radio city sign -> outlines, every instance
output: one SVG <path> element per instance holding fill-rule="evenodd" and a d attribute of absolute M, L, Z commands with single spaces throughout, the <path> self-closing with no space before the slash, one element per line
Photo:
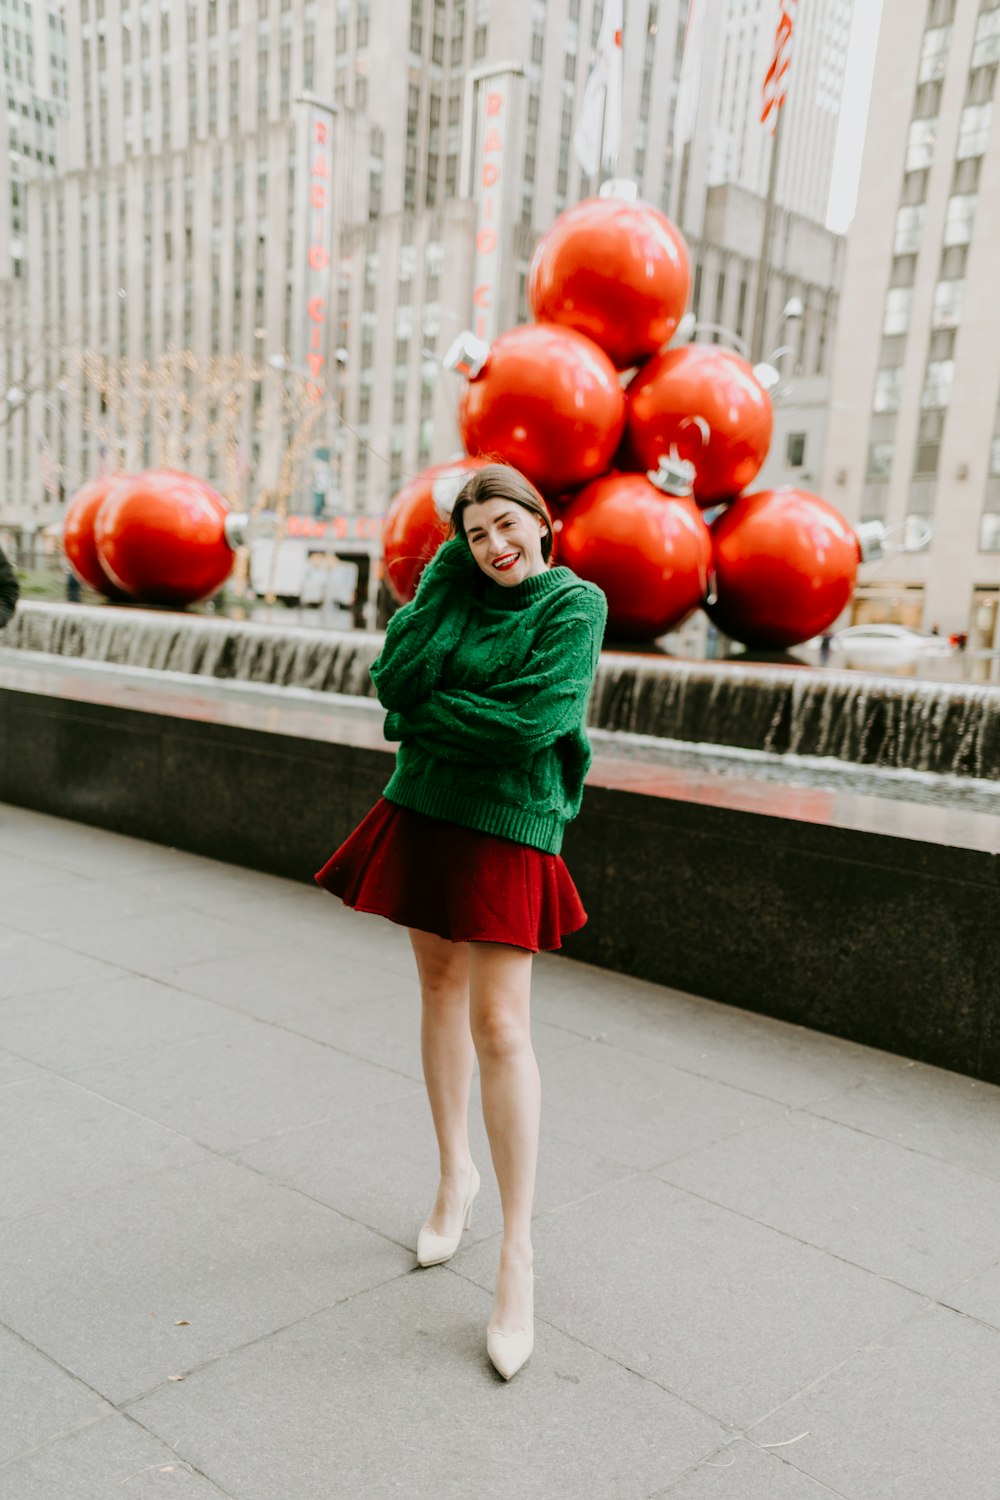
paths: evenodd
<path fill-rule="evenodd" d="M 474 122 L 471 153 L 471 170 L 462 175 L 478 204 L 475 245 L 472 330 L 478 338 L 490 343 L 499 331 L 499 301 L 504 250 L 511 231 L 512 206 L 509 201 L 508 163 L 513 154 L 513 84 L 521 69 L 508 63 L 469 78 L 466 119 Z"/>
<path fill-rule="evenodd" d="M 306 296 L 306 363 L 312 377 L 307 389 L 312 400 L 321 398 L 325 375 L 329 312 L 328 298 L 332 215 L 332 190 L 334 161 L 332 120 L 324 117 L 314 105 L 310 110 L 308 126 L 308 210 Z"/>

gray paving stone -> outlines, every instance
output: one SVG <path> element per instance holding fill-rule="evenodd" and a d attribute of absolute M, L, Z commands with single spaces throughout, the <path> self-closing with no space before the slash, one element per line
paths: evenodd
<path fill-rule="evenodd" d="M 193 858 L 185 852 L 80 823 L 32 813 L 27 820 L 12 819 L 6 804 L 0 813 L 0 845 L 7 856 L 21 856 L 91 880 L 107 876 L 117 880 L 126 875 L 162 869 Z"/>
<path fill-rule="evenodd" d="M 176 988 L 224 1004 L 261 1020 L 285 1022 L 298 1015 L 322 1008 L 339 1011 L 369 996 L 398 991 L 403 981 L 398 974 L 331 951 L 328 958 L 318 956 L 315 947 L 277 943 L 251 953 L 215 956 L 193 963 L 184 962 L 158 970 L 158 978 Z"/>
<path fill-rule="evenodd" d="M 74 1080 L 101 1095 L 223 1152 L 297 1126 L 339 1118 L 367 1104 L 389 1102 L 414 1091 L 414 1081 L 276 1027 L 255 1021 L 225 1033 L 75 1072 Z"/>
<path fill-rule="evenodd" d="M 37 1212 L 66 1199 L 84 1196 L 110 1183 L 133 1179 L 157 1170 L 198 1159 L 200 1148 L 177 1132 L 142 1117 L 70 1081 L 44 1074 L 40 1079 L 0 1090 L 0 1140 L 5 1143 L 0 1219 L 14 1219 Z"/>
<path fill-rule="evenodd" d="M 795 1107 L 829 1097 L 887 1070 L 902 1073 L 906 1060 L 802 1027 L 719 1003 L 664 991 L 657 1015 L 631 1026 L 612 1029 L 605 1038 L 609 1044 L 643 1056 L 658 1058 L 677 1068 L 720 1081 Z"/>
<path fill-rule="evenodd" d="M 168 1444 L 153 1437 L 126 1416 L 116 1413 L 48 1444 L 0 1469 L 0 1500 L 108 1500 L 128 1496 L 130 1500 L 226 1500 L 234 1500 L 205 1476 L 199 1474 Z"/>
<path fill-rule="evenodd" d="M 87 881 L 76 875 L 46 867 L 47 877 L 37 880 L 19 881 L 12 877 L 9 881 L 0 880 L 0 912 L 4 925 L 26 936 L 44 937 L 47 931 L 65 919 L 65 914 L 80 898 L 83 892 L 97 890 L 101 883 Z"/>
<path fill-rule="evenodd" d="M 755 1128 L 786 1113 L 783 1105 L 729 1086 L 676 1069 L 657 1059 L 645 1058 L 599 1042 L 587 1042 L 546 1059 L 543 1106 L 554 1132 L 598 1154 L 644 1169 L 690 1152 L 696 1148 Z"/>
<path fill-rule="evenodd" d="M 907 1067 L 884 1073 L 876 1079 L 809 1106 L 811 1112 L 988 1176 L 1000 1180 L 1000 1087 L 956 1073 L 913 1062 Z"/>
<path fill-rule="evenodd" d="M 533 961 L 532 994 L 532 1013 L 541 1020 L 573 1030 L 586 1037 L 608 1036 L 617 1028 L 662 1017 L 665 1002 L 678 993 L 667 988 L 585 964 L 573 962 L 557 954 L 538 954 Z"/>
<path fill-rule="evenodd" d="M 969 1315 L 1000 1330 L 1000 1260 L 944 1292 L 939 1300 L 949 1307 Z"/>
<path fill-rule="evenodd" d="M 237 1012 L 138 975 L 124 974 L 111 980 L 85 981 L 43 994 L 37 993 L 0 1002 L 0 1036 L 18 1053 L 53 1071 L 63 1072 L 250 1025 L 250 1020 Z M 0 1060 L 0 1082 L 4 1073 Z"/>
<path fill-rule="evenodd" d="M 3 900 L 6 914 L 7 900 L 23 889 L 35 890 L 58 884 L 68 885 L 78 878 L 69 875 L 58 867 L 24 853 L 11 852 L 5 840 L 0 852 L 0 896 Z"/>
<path fill-rule="evenodd" d="M 426 1497 L 442 1500 L 508 1500 L 555 1500 L 598 1495 L 604 1500 L 636 1500 L 665 1485 L 723 1437 L 720 1426 L 660 1389 L 539 1321 L 531 1361 L 509 1384 L 494 1372 L 484 1350 L 491 1297 L 442 1268 L 405 1277 L 305 1321 L 130 1406 L 142 1423 L 172 1443 L 240 1500 L 327 1500 L 342 1493 L 356 1500 Z"/>
<path fill-rule="evenodd" d="M 1000 1334 L 946 1309 L 932 1306 L 898 1328 L 891 1330 L 749 1430 L 749 1436 L 757 1442 L 779 1442 L 806 1433 L 799 1441 L 781 1449 L 785 1461 L 854 1500 L 995 1500 L 1000 1492 Z"/>
<path fill-rule="evenodd" d="M 330 1122 L 286 1132 L 241 1150 L 237 1156 L 273 1180 L 285 1183 L 414 1249 L 418 1230 L 432 1207 L 438 1183 L 438 1151 L 424 1086 L 408 1096 L 377 1107 L 340 1116 L 332 1129 Z M 543 1114 L 534 1206 L 535 1216 L 552 1212 L 631 1174 L 631 1169 L 599 1158 L 576 1144 L 551 1137 Z M 482 1183 L 459 1257 L 475 1241 L 495 1235 L 503 1227 L 499 1193 L 482 1116 L 478 1082 L 474 1077 L 470 1105 L 470 1146 Z"/>
<path fill-rule="evenodd" d="M 63 987 L 73 983 L 90 979 L 112 979 L 119 976 L 122 970 L 65 946 L 17 933 L 0 923 L 0 999 Z"/>
<path fill-rule="evenodd" d="M 732 1426 L 743 1428 L 925 1304 L 918 1296 L 790 1238 L 644 1176 L 634 1176 L 533 1223 L 535 1307 L 541 1317 Z M 494 1287 L 498 1240 L 472 1245 L 455 1269 L 485 1288 Z"/>
<path fill-rule="evenodd" d="M 766 1452 L 746 1438 L 741 1436 L 727 1441 L 719 1450 L 703 1459 L 691 1473 L 665 1490 L 656 1492 L 649 1500 L 707 1500 L 836 1500 L 835 1493 L 827 1485 L 818 1483 L 774 1454 Z"/>
<path fill-rule="evenodd" d="M 58 943 L 67 950 L 105 960 L 127 970 L 155 977 L 162 970 L 171 970 L 181 953 L 193 962 L 200 958 L 259 951 L 272 943 L 270 935 L 252 926 L 218 918 L 176 902 L 138 916 L 122 918 L 112 914 L 101 920 L 78 920 L 59 930 Z"/>
<path fill-rule="evenodd" d="M 36 1080 L 44 1076 L 43 1070 L 23 1058 L 0 1049 L 0 1087 L 21 1083 L 32 1079 Z M 9 1041 L 3 1023 L 0 1019 L 0 1033 Z"/>
<path fill-rule="evenodd" d="M 6 1463 L 67 1431 L 110 1414 L 111 1408 L 101 1397 L 9 1330 L 0 1327 L 0 1475 Z"/>
<path fill-rule="evenodd" d="M 7 1226 L 3 1235 L 4 1277 L 0 1289 L 0 1319 L 116 1405 L 340 1299 L 351 1297 L 413 1267 L 413 1254 L 321 1204 L 275 1184 L 241 1165 L 213 1157 L 188 1167 L 157 1173 Z"/>
<path fill-rule="evenodd" d="M 747 1135 L 714 1144 L 656 1168 L 656 1175 L 691 1191 L 932 1297 L 994 1260 L 1000 1235 L 1000 1195 L 991 1179 L 805 1112 L 770 1123 Z"/>

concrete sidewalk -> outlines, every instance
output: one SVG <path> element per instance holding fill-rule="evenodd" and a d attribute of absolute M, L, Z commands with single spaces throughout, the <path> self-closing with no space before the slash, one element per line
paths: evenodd
<path fill-rule="evenodd" d="M 1000 1088 L 550 955 L 536 959 L 533 1010 L 544 1102 L 535 1227 L 536 1345 L 531 1361 L 508 1385 L 491 1369 L 484 1346 L 502 1220 L 475 1080 L 470 1128 L 483 1186 L 463 1248 L 445 1267 L 418 1269 L 413 1246 L 436 1189 L 436 1151 L 419 1062 L 419 1001 L 406 933 L 318 890 L 0 805 L 0 1500 L 97 1500 L 181 1496 L 188 1500 L 502 1500 L 825 1500 L 1000 1500 Z"/>

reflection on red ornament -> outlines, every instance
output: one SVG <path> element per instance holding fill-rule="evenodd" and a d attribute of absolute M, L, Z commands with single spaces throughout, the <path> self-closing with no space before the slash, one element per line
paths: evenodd
<path fill-rule="evenodd" d="M 462 396 L 459 421 L 467 452 L 508 462 L 520 470 L 545 496 L 579 486 L 607 470 L 624 428 L 625 400 L 613 364 L 599 347 L 576 331 L 547 324 L 513 328 L 494 342 L 481 371 L 470 380 Z"/>
<path fill-rule="evenodd" d="M 649 203 L 593 197 L 562 212 L 537 244 L 530 267 L 528 294 L 533 314 L 538 321 L 562 324 L 588 336 L 604 350 L 618 369 L 626 369 L 647 359 L 670 340 L 683 314 L 690 290 L 690 263 L 684 239 L 671 221 Z"/>
<path fill-rule="evenodd" d="M 430 467 L 404 485 L 391 502 L 383 527 L 383 543 L 385 562 L 385 580 L 395 598 L 402 604 L 413 598 L 423 568 L 448 534 L 451 507 L 462 485 L 471 473 L 485 465 L 486 459 L 463 458 L 452 462 Z"/>
<path fill-rule="evenodd" d="M 110 491 L 121 479 L 121 475 L 109 475 L 96 478 L 84 484 L 69 501 L 64 519 L 63 544 L 65 554 L 74 571 L 81 580 L 111 600 L 121 600 L 124 596 L 102 565 L 97 553 L 94 530 L 97 513 Z"/>
<path fill-rule="evenodd" d="M 706 592 L 712 551 L 709 530 L 692 499 L 664 495 L 641 474 L 611 474 L 589 484 L 560 509 L 561 526 L 558 535 L 560 561 L 600 587 L 608 598 L 608 634 L 623 639 L 650 640 L 678 626 L 702 601 Z"/>
<path fill-rule="evenodd" d="M 630 466 L 644 470 L 655 469 L 661 457 L 675 447 L 680 457 L 695 464 L 694 497 L 705 508 L 739 493 L 754 479 L 766 457 L 771 439 L 773 416 L 771 402 L 746 360 L 729 350 L 713 345 L 689 345 L 660 353 L 640 369 L 627 388 L 628 416 L 626 443 Z"/>
<path fill-rule="evenodd" d="M 852 595 L 858 563 L 857 536 L 842 515 L 824 500 L 804 490 L 765 490 L 739 497 L 711 525 L 718 601 L 705 610 L 724 633 L 749 646 L 782 648 L 801 643 L 824 631 L 838 617 Z"/>
<path fill-rule="evenodd" d="M 229 576 L 235 557 L 225 535 L 225 519 L 231 512 L 227 502 L 211 486 L 186 473 L 151 470 L 134 477 L 118 478 L 98 511 L 95 524 L 95 542 L 100 563 L 116 584 L 135 599 L 145 603 L 179 605 L 195 602 L 214 593 Z"/>

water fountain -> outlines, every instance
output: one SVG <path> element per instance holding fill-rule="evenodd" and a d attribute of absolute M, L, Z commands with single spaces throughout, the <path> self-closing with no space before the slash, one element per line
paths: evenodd
<path fill-rule="evenodd" d="M 1000 782 L 1000 693 L 995 688 L 873 676 L 836 669 L 690 661 L 610 650 L 604 653 L 592 696 L 589 721 L 593 729 L 692 745 L 757 752 L 763 758 L 815 757 L 851 765 Z M 22 604 L 2 639 L 4 648 L 118 666 L 368 698 L 374 696 L 368 669 L 381 647 L 380 633 L 288 628 L 149 609 L 88 607 L 29 602 Z"/>

